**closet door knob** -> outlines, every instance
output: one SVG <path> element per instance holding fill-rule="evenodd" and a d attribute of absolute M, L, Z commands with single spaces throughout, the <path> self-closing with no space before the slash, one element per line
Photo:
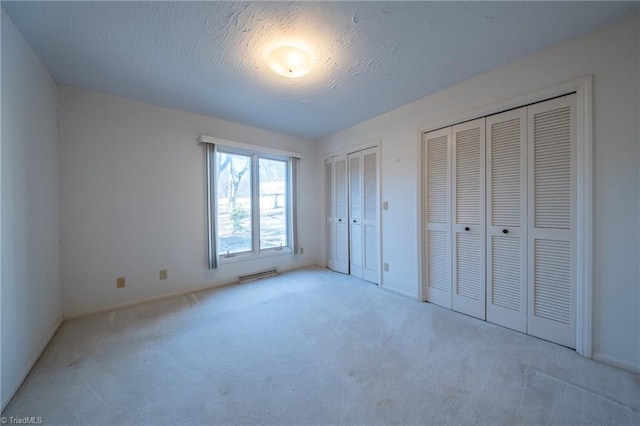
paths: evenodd
<path fill-rule="evenodd" d="M 357 223 L 357 222 L 354 218 L 353 223 Z"/>
<path fill-rule="evenodd" d="M 504 229 L 502 230 L 503 234 L 508 234 L 509 231 L 506 229 Z"/>
<path fill-rule="evenodd" d="M 470 231 L 470 228 L 469 227 L 465 227 L 464 230 L 466 231 Z"/>
<path fill-rule="evenodd" d="M 343 222 L 342 221 L 341 217 L 340 219 L 338 219 L 339 222 Z"/>

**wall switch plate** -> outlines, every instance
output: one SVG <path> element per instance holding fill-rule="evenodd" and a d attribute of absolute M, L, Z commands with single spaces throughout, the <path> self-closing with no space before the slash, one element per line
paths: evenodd
<path fill-rule="evenodd" d="M 117 288 L 123 288 L 126 286 L 126 282 L 125 277 L 118 277 L 116 280 L 116 284 Z"/>
<path fill-rule="evenodd" d="M 383 203 L 383 210 L 388 210 L 388 203 L 389 202 L 385 201 Z"/>
<path fill-rule="evenodd" d="M 389 264 L 387 263 L 383 263 L 383 270 L 386 272 L 390 271 L 389 270 Z"/>
<path fill-rule="evenodd" d="M 168 277 L 168 273 L 167 269 L 161 269 L 160 272 L 159 276 L 160 280 L 166 280 Z"/>
<path fill-rule="evenodd" d="M 304 248 L 302 247 L 300 247 L 299 252 L 300 255 L 304 254 Z"/>

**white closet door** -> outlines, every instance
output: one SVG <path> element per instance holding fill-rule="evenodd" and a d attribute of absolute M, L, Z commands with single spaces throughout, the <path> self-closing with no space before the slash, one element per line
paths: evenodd
<path fill-rule="evenodd" d="M 529 192 L 528 227 L 528 334 L 570 347 L 575 349 L 575 314 L 576 240 L 575 217 L 576 193 L 576 96 L 573 94 L 537 104 L 528 107 L 528 176 Z"/>
<path fill-rule="evenodd" d="M 326 235 L 326 264 L 329 269 L 335 269 L 334 260 L 334 239 L 333 237 L 335 232 L 334 219 L 334 198 L 333 159 L 327 159 L 325 162 L 325 197 Z"/>
<path fill-rule="evenodd" d="M 452 127 L 452 175 L 452 215 L 454 222 L 452 240 L 453 255 L 452 260 L 453 284 L 452 309 L 485 320 L 485 160 L 485 119 L 481 118 Z"/>
<path fill-rule="evenodd" d="M 348 188 L 347 159 L 346 155 L 334 157 L 334 192 L 335 196 L 334 207 L 334 245 L 335 249 L 334 254 L 334 266 L 333 270 L 348 274 L 349 272 L 349 240 L 348 217 Z"/>
<path fill-rule="evenodd" d="M 424 185 L 423 204 L 424 220 L 426 224 L 423 245 L 423 278 L 426 282 L 426 301 L 451 309 L 451 270 L 450 229 L 451 225 L 450 192 L 450 170 L 451 128 L 447 128 L 424 134 L 423 157 L 422 161 L 424 169 L 423 173 Z"/>
<path fill-rule="evenodd" d="M 371 148 L 360 152 L 362 160 L 362 185 L 363 241 L 362 248 L 364 256 L 364 262 L 362 274 L 363 279 L 378 284 L 380 283 L 379 224 L 379 184 L 378 161 L 378 148 Z"/>
<path fill-rule="evenodd" d="M 527 107 L 495 115 L 486 118 L 487 152 L 486 160 L 487 220 L 487 294 L 486 307 L 487 321 L 511 328 L 521 332 L 526 332 L 527 313 L 527 255 L 527 223 L 526 219 L 527 201 L 527 175 L 526 170 L 527 154 Z"/>
<path fill-rule="evenodd" d="M 362 179 L 362 158 L 361 153 L 354 153 L 348 155 L 349 173 L 349 198 L 350 258 L 350 274 L 362 278 L 363 276 L 363 244 L 362 207 L 362 194 L 363 190 Z"/>

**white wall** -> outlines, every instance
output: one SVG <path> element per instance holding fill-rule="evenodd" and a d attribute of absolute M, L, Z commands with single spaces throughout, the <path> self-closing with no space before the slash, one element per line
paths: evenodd
<path fill-rule="evenodd" d="M 596 358 L 640 370 L 640 280 L 638 266 L 640 255 L 639 197 L 640 185 L 638 177 L 640 152 L 639 143 L 639 23 L 636 15 L 590 34 L 549 48 L 392 111 L 321 140 L 319 149 L 322 154 L 329 154 L 377 138 L 382 138 L 382 200 L 389 202 L 389 210 L 383 213 L 383 261 L 389 263 L 391 269 L 383 275 L 383 285 L 417 298 L 420 272 L 417 256 L 406 256 L 418 250 L 417 225 L 419 209 L 417 203 L 419 171 L 419 130 L 423 125 L 546 87 L 590 74 L 594 75 L 595 237 L 594 349 Z"/>
<path fill-rule="evenodd" d="M 163 295 L 223 284 L 236 280 L 239 273 L 251 272 L 275 265 L 281 270 L 311 265 L 316 258 L 317 236 L 315 218 L 318 202 L 314 196 L 319 190 L 312 153 L 312 144 L 308 141 L 228 122 L 74 88 L 59 87 L 59 142 L 61 254 L 61 267 L 63 310 L 65 314 L 76 314 Z M 302 256 L 283 255 L 257 260 L 222 265 L 218 270 L 208 270 L 206 246 L 206 199 L 204 147 L 196 142 L 200 134 L 292 151 L 301 153 L 299 228 L 301 246 L 306 250 Z M 127 278 L 127 288 L 116 289 L 116 279 L 119 275 Z M 159 269 L 168 269 L 169 280 L 159 281 Z"/>
<path fill-rule="evenodd" d="M 56 106 L 56 85 L 3 10 L 1 16 L 2 105 L 1 154 L 1 200 L 2 205 L 1 232 L 2 255 L 1 260 L 1 308 L 1 399 L 3 408 L 24 378 L 57 327 L 61 312 L 59 269 L 58 218 Z"/>

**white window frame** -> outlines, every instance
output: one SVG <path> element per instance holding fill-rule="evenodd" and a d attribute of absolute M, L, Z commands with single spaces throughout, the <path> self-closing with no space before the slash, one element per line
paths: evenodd
<path fill-rule="evenodd" d="M 292 163 L 291 157 L 265 153 L 254 150 L 250 150 L 225 146 L 218 146 L 216 154 L 220 153 L 246 156 L 251 157 L 251 209 L 252 239 L 252 250 L 243 252 L 224 254 L 218 253 L 220 264 L 237 262 L 258 257 L 261 257 L 292 253 L 291 243 L 292 241 L 292 201 L 291 197 Z M 287 217 L 286 226 L 287 246 L 260 249 L 260 199 L 259 160 L 264 159 L 275 160 L 285 162 L 287 166 L 286 175 L 285 190 L 287 195 L 285 210 Z"/>
<path fill-rule="evenodd" d="M 199 144 L 207 145 L 206 156 L 207 217 L 208 229 L 208 257 L 209 269 L 215 269 L 224 264 L 286 254 L 301 254 L 297 228 L 298 192 L 299 161 L 302 157 L 299 153 L 228 140 L 205 135 L 201 135 L 198 139 Z M 217 254 L 218 239 L 217 222 L 216 166 L 218 150 L 226 153 L 252 156 L 252 251 L 237 253 L 226 256 Z M 287 180 L 286 184 L 287 198 L 286 212 L 287 216 L 287 246 L 260 250 L 259 203 L 259 158 L 287 161 Z"/>

